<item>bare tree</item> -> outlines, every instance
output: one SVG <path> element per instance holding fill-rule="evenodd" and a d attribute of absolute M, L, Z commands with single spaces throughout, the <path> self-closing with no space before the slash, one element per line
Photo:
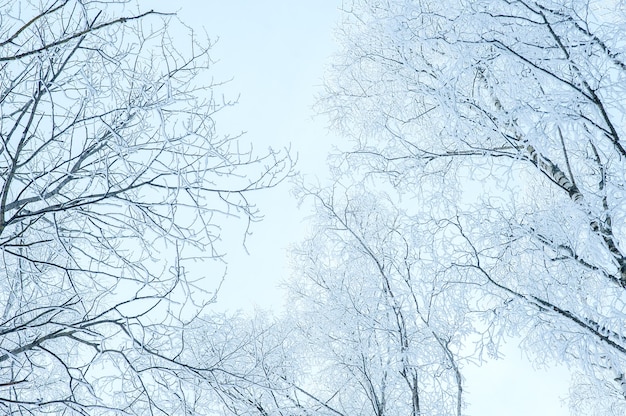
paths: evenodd
<path fill-rule="evenodd" d="M 497 347 L 497 334 L 524 335 L 526 350 L 539 361 L 565 362 L 585 375 L 588 395 L 610 402 L 615 415 L 626 409 L 625 390 L 626 344 L 624 326 L 626 268 L 625 183 L 626 173 L 624 131 L 626 68 L 624 54 L 626 18 L 622 1 L 561 0 L 433 1 L 384 1 L 355 0 L 344 3 L 344 17 L 338 33 L 343 46 L 328 77 L 328 91 L 321 102 L 337 129 L 355 138 L 355 146 L 334 164 L 336 169 L 365 183 L 363 177 L 383 177 L 415 205 L 406 209 L 421 219 L 409 233 L 432 232 L 442 241 L 437 259 L 451 281 L 463 286 L 488 324 L 477 325 L 484 334 L 483 345 Z"/>
<path fill-rule="evenodd" d="M 344 188 L 338 184 L 330 190 L 300 188 L 301 197 L 314 200 L 316 208 L 314 232 L 294 253 L 295 272 L 289 283 L 288 312 L 275 318 L 257 314 L 254 318 L 222 318 L 222 323 L 200 326 L 189 344 L 196 362 L 220 361 L 219 383 L 222 388 L 214 389 L 223 404 L 222 411 L 242 415 L 305 415 L 346 416 L 355 414 L 378 416 L 413 415 L 461 415 L 465 404 L 462 366 L 467 362 L 463 357 L 463 342 L 472 331 L 473 321 L 465 316 L 471 308 L 460 287 L 449 282 L 435 260 L 437 247 L 429 251 L 423 247 L 433 242 L 433 234 L 411 235 L 411 222 L 388 196 L 369 192 L 359 186 Z"/>
<path fill-rule="evenodd" d="M 298 307 L 303 336 L 311 346 L 317 369 L 314 385 L 308 388 L 341 415 L 357 414 L 381 416 L 404 415 L 461 415 L 464 406 L 461 348 L 470 326 L 463 313 L 469 309 L 460 295 L 455 297 L 434 260 L 436 253 L 425 248 L 432 242 L 430 234 L 411 235 L 412 223 L 398 207 L 399 202 L 382 193 L 369 191 L 360 186 L 343 187 L 338 184 L 330 190 L 302 190 L 303 194 L 315 200 L 317 224 L 316 230 L 300 248 L 296 257 L 299 266 L 291 284 L 293 300 L 290 304 Z M 454 297 L 457 304 L 454 309 L 448 308 Z"/>
<path fill-rule="evenodd" d="M 208 382 L 220 388 L 205 388 L 205 404 L 214 410 L 216 415 L 227 414 L 264 416 L 273 415 L 324 415 L 328 413 L 322 402 L 302 387 L 309 387 L 312 362 L 307 354 L 307 340 L 302 337 L 297 321 L 286 317 L 277 318 L 265 312 L 256 312 L 253 317 L 239 313 L 223 315 L 210 314 L 204 319 L 202 325 L 198 325 L 190 335 L 186 353 L 190 357 L 187 362 L 217 368 L 221 371 L 206 372 L 199 384 L 204 386 Z"/>
<path fill-rule="evenodd" d="M 271 152 L 259 156 L 240 143 L 239 137 L 217 135 L 212 116 L 231 103 L 213 96 L 218 85 L 211 83 L 209 45 L 192 36 L 184 45 L 172 39 L 169 26 L 179 25 L 174 17 L 152 11 L 131 13 L 123 1 L 52 0 L 45 2 L 8 1 L 0 6 L 0 308 L 0 408 L 3 413 L 152 414 L 184 414 L 202 411 L 195 376 L 206 379 L 215 368 L 184 363 L 185 328 L 204 308 L 221 280 L 220 221 L 235 216 L 248 224 L 259 217 L 245 195 L 277 184 L 290 170 L 289 155 Z M 194 262 L 217 263 L 207 271 L 216 275 L 209 281 L 188 271 Z"/>

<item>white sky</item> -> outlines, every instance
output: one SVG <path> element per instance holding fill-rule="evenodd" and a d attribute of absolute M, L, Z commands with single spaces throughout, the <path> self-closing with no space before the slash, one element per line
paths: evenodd
<path fill-rule="evenodd" d="M 166 11 L 177 11 L 182 21 L 197 30 L 204 30 L 213 39 L 220 38 L 213 50 L 213 58 L 219 60 L 214 72 L 217 79 L 233 79 L 226 89 L 233 98 L 240 94 L 239 105 L 217 119 L 220 133 L 247 131 L 246 140 L 253 142 L 260 153 L 270 145 L 276 149 L 289 146 L 298 154 L 298 170 L 307 174 L 325 175 L 325 158 L 332 145 L 341 139 L 327 134 L 324 117 L 313 118 L 312 104 L 321 84 L 325 65 L 335 48 L 332 31 L 339 14 L 340 0 L 164 0 L 141 0 L 145 7 Z M 287 254 L 288 246 L 301 240 L 306 232 L 304 218 L 308 212 L 297 209 L 297 203 L 289 196 L 290 184 L 262 193 L 256 201 L 266 220 L 255 225 L 248 241 L 249 256 L 238 243 L 228 250 L 229 270 L 218 299 L 218 309 L 249 309 L 255 307 L 270 308 L 282 305 L 281 292 L 276 285 L 289 274 Z M 470 403 L 467 414 L 471 416 L 563 416 L 569 414 L 562 401 L 568 391 L 568 374 L 565 370 L 534 371 L 515 346 L 510 345 L 505 348 L 506 359 L 477 368 L 469 368 L 465 370 L 467 398 Z"/>

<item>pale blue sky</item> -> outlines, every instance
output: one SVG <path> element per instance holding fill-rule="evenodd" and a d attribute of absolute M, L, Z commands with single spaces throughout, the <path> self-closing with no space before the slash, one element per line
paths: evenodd
<path fill-rule="evenodd" d="M 216 80 L 232 79 L 223 89 L 231 99 L 239 96 L 239 102 L 235 107 L 217 116 L 217 129 L 222 133 L 247 132 L 242 142 L 252 142 L 258 152 L 263 152 L 270 146 L 276 149 L 291 147 L 292 153 L 298 157 L 297 171 L 324 174 L 326 156 L 333 142 L 337 140 L 328 134 L 323 118 L 313 119 L 312 105 L 321 84 L 327 58 L 334 52 L 333 30 L 341 1 L 220 1 L 180 0 L 175 2 L 143 0 L 156 10 L 177 11 L 180 19 L 202 35 L 203 29 L 212 40 L 217 40 L 211 56 L 218 61 L 213 70 Z M 228 249 L 228 276 L 221 289 L 217 307 L 248 309 L 256 305 L 266 308 L 279 305 L 282 301 L 277 284 L 288 272 L 287 246 L 304 238 L 303 217 L 309 213 L 297 210 L 297 203 L 289 195 L 291 184 L 285 183 L 278 188 L 252 197 L 265 216 L 264 221 L 253 226 L 253 234 L 247 240 L 250 256 L 239 246 L 240 236 L 224 236 L 225 240 L 231 239 L 234 246 Z"/>

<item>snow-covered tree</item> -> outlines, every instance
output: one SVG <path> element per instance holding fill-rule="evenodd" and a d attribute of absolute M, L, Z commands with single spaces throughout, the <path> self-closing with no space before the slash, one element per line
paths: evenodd
<path fill-rule="evenodd" d="M 425 247 L 432 246 L 432 235 L 413 233 L 413 225 L 398 208 L 398 202 L 384 194 L 364 191 L 360 186 L 345 188 L 338 185 L 330 190 L 306 191 L 315 200 L 317 216 L 316 230 L 297 252 L 296 259 L 297 268 L 291 284 L 292 303 L 299 312 L 303 338 L 307 340 L 317 369 L 311 390 L 317 389 L 316 397 L 326 397 L 325 402 L 344 415 L 461 415 L 464 402 L 460 353 L 462 342 L 471 330 L 470 321 L 463 312 L 468 308 L 461 305 L 465 300 L 459 293 L 455 295 L 435 262 L 436 252 Z M 455 309 L 448 308 L 453 296 L 458 303 Z"/>
<path fill-rule="evenodd" d="M 177 26 L 178 33 L 187 33 L 175 17 L 153 12 L 132 12 L 127 1 L 54 0 L 50 1 L 4 1 L 0 7 L 0 411 L 7 414 L 185 414 L 204 411 L 196 405 L 201 395 L 195 378 L 209 379 L 216 368 L 198 363 L 197 367 L 185 362 L 185 329 L 203 309 L 221 280 L 220 222 L 229 217 L 241 217 L 246 223 L 258 217 L 246 198 L 247 192 L 274 186 L 290 169 L 288 154 L 257 154 L 240 143 L 238 137 L 217 135 L 212 116 L 230 103 L 214 99 L 209 68 L 209 44 L 190 35 L 188 43 L 173 41 L 169 26 Z M 204 261 L 208 279 L 188 274 L 190 264 Z"/>
<path fill-rule="evenodd" d="M 338 35 L 343 48 L 334 61 L 321 105 L 337 129 L 354 139 L 354 147 L 333 163 L 338 175 L 369 187 L 384 180 L 402 195 L 403 238 L 410 240 L 420 234 L 432 235 L 437 264 L 450 286 L 465 288 L 466 304 L 475 318 L 475 329 L 483 334 L 477 353 L 488 347 L 496 349 L 501 335 L 523 336 L 525 350 L 538 361 L 564 362 L 584 375 L 580 386 L 608 403 L 618 414 L 626 409 L 626 329 L 623 324 L 626 310 L 626 122 L 626 9 L 622 1 L 564 0 L 384 0 L 352 0 L 343 3 L 344 12 Z M 448 303 L 450 311 L 460 310 L 456 304 Z"/>
<path fill-rule="evenodd" d="M 289 282 L 288 309 L 284 315 L 268 319 L 257 317 L 250 324 L 244 319 L 230 319 L 227 331 L 230 341 L 224 342 L 212 331 L 201 328 L 194 345 L 210 345 L 212 349 L 194 348 L 200 361 L 222 356 L 232 372 L 242 375 L 236 380 L 229 374 L 218 384 L 231 387 L 221 396 L 226 408 L 239 415 L 370 415 L 375 416 L 426 415 L 462 415 L 465 402 L 462 368 L 472 356 L 465 351 L 463 343 L 474 335 L 473 320 L 468 314 L 472 309 L 466 288 L 448 281 L 449 274 L 438 263 L 437 233 L 415 233 L 416 227 L 399 206 L 399 201 L 387 194 L 370 192 L 361 185 L 346 187 L 337 184 L 333 189 L 300 189 L 301 196 L 315 203 L 316 211 L 314 233 L 293 252 L 294 273 Z"/>

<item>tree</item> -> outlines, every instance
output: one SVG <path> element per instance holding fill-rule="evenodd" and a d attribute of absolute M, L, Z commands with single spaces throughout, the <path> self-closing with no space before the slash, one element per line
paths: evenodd
<path fill-rule="evenodd" d="M 149 414 L 179 414 L 200 411 L 196 378 L 207 379 L 217 369 L 185 362 L 186 329 L 212 300 L 223 274 L 221 249 L 218 244 L 222 225 L 231 217 L 242 218 L 248 225 L 259 217 L 246 196 L 253 191 L 275 186 L 291 169 L 288 155 L 272 151 L 260 155 L 240 144 L 240 137 L 217 135 L 213 119 L 215 113 L 233 104 L 213 96 L 218 85 L 208 76 L 210 43 L 200 41 L 192 34 L 188 45 L 175 42 L 171 26 L 183 27 L 173 17 L 153 11 L 129 13 L 123 1 L 54 0 L 46 2 L 4 2 L 0 16 L 0 230 L 1 270 L 0 287 L 0 407 L 4 413 Z M 191 265 L 201 261 L 216 278 L 208 279 L 190 273 Z"/>
<path fill-rule="evenodd" d="M 251 320 L 230 317 L 212 325 L 216 330 L 201 327 L 193 349 L 200 362 L 218 359 L 223 369 L 230 369 L 218 384 L 229 387 L 219 390 L 225 408 L 239 415 L 321 415 L 346 416 L 355 414 L 379 416 L 410 415 L 461 415 L 465 403 L 462 367 L 465 363 L 463 344 L 472 332 L 472 320 L 465 315 L 471 308 L 463 294 L 464 289 L 445 280 L 448 276 L 436 263 L 437 248 L 432 234 L 413 235 L 411 222 L 398 207 L 398 201 L 384 194 L 368 192 L 361 185 L 344 188 L 337 184 L 334 188 L 325 190 L 301 188 L 301 197 L 314 199 L 317 214 L 313 233 L 294 253 L 295 272 L 289 282 L 289 311 L 280 317 L 257 316 Z M 240 374 L 236 381 L 231 374 Z"/>
<path fill-rule="evenodd" d="M 301 196 L 314 199 L 316 207 L 315 231 L 294 253 L 295 272 L 289 282 L 289 311 L 278 318 L 258 313 L 254 318 L 228 317 L 199 328 L 191 349 L 197 362 L 218 361 L 222 370 L 218 393 L 223 404 L 222 412 L 230 411 L 238 415 L 311 415 L 346 416 L 355 414 L 376 416 L 411 415 L 461 415 L 465 403 L 461 370 L 465 361 L 461 349 L 473 323 L 463 315 L 470 307 L 459 304 L 466 301 L 444 277 L 433 260 L 436 250 L 427 253 L 405 227 L 411 225 L 388 196 L 367 194 L 359 187 L 346 189 L 338 185 L 331 190 L 301 188 Z M 454 310 L 448 308 L 453 296 L 458 303 Z M 432 242 L 431 235 L 423 236 Z"/>
<path fill-rule="evenodd" d="M 414 224 L 403 237 L 429 232 L 438 243 L 437 263 L 449 282 L 465 288 L 468 301 L 484 320 L 474 325 L 483 335 L 482 345 L 497 348 L 499 334 L 524 336 L 524 349 L 540 363 L 551 360 L 567 363 L 582 374 L 588 399 L 601 399 L 617 415 L 626 409 L 625 379 L 626 349 L 623 315 L 626 283 L 625 160 L 624 128 L 626 71 L 624 54 L 626 19 L 623 3 L 586 0 L 408 1 L 353 0 L 344 4 L 344 16 L 338 33 L 343 46 L 335 61 L 321 104 L 338 130 L 354 138 L 354 147 L 335 162 L 334 169 L 360 183 L 378 185 L 383 177 L 403 196 L 406 219 Z M 574 406 L 581 413 L 585 406 Z"/>
<path fill-rule="evenodd" d="M 287 317 L 277 318 L 265 312 L 256 312 L 254 316 L 242 315 L 240 310 L 237 314 L 218 315 L 212 314 L 204 319 L 204 323 L 195 329 L 188 345 L 189 362 L 195 362 L 221 369 L 200 380 L 201 387 L 208 382 L 219 386 L 219 388 L 205 388 L 204 391 L 213 394 L 203 396 L 205 406 L 212 409 L 216 415 L 230 414 L 241 415 L 308 415 L 315 414 L 323 415 L 324 406 L 304 389 L 310 373 L 308 366 L 312 363 L 306 355 L 306 340 L 302 338 L 296 322 Z"/>
<path fill-rule="evenodd" d="M 461 348 L 470 326 L 462 311 L 464 299 L 456 294 L 457 308 L 449 309 L 453 292 L 433 261 L 436 253 L 424 248 L 432 243 L 431 234 L 415 235 L 411 232 L 413 226 L 398 208 L 399 202 L 388 195 L 365 190 L 360 186 L 345 188 L 338 184 L 330 190 L 302 191 L 316 202 L 317 222 L 314 234 L 302 245 L 296 258 L 299 266 L 291 286 L 294 303 L 301 312 L 300 321 L 319 370 L 315 374 L 316 385 L 308 387 L 338 414 L 345 415 L 357 414 L 382 416 L 397 415 L 461 415 L 464 406 Z"/>

